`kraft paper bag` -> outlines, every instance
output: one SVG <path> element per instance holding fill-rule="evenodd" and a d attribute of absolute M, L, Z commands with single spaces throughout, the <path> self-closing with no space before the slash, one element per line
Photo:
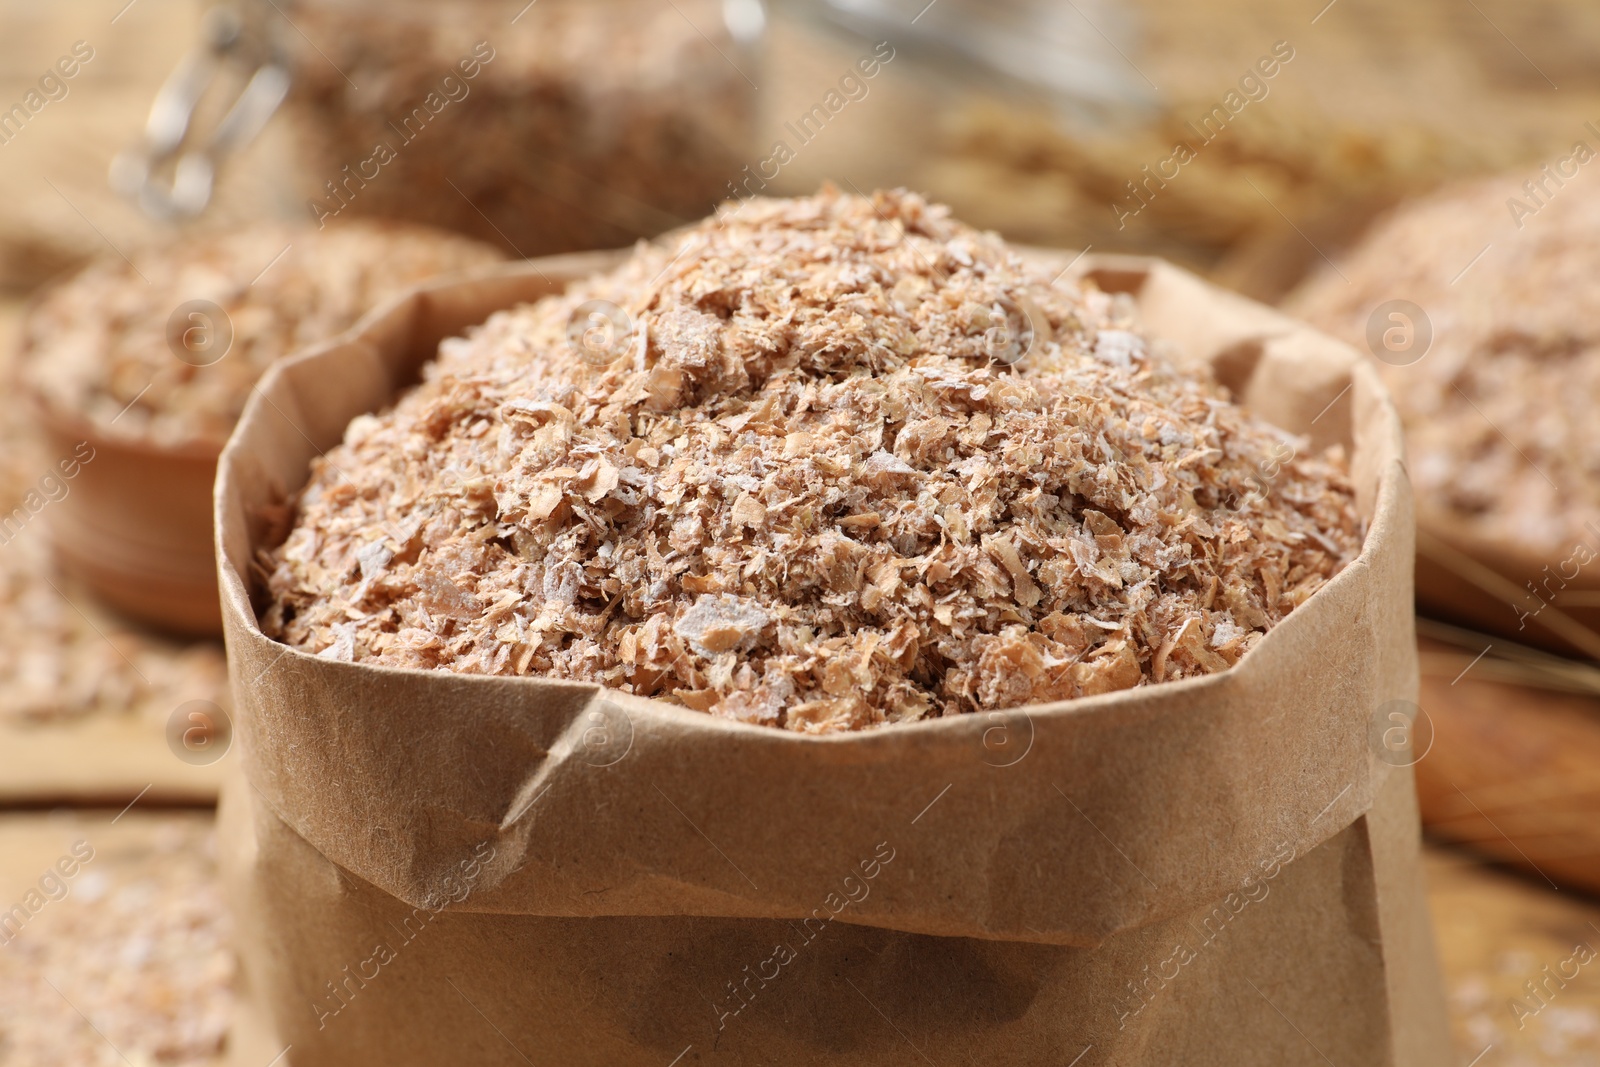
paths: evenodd
<path fill-rule="evenodd" d="M 227 879 L 239 919 L 248 1018 L 237 1046 L 302 1067 L 350 1063 L 765 1064 L 1287 1064 L 1442 1065 L 1449 1059 L 1443 1002 L 1423 900 L 1412 776 L 1370 739 L 1386 705 L 1416 699 L 1411 503 L 1397 417 L 1375 374 L 1347 347 L 1155 260 L 1085 258 L 1076 269 L 1104 288 L 1132 294 L 1148 332 L 1182 361 L 1204 361 L 1248 404 L 1283 428 L 1346 447 L 1370 529 L 1361 555 L 1229 672 L 1074 701 L 826 737 L 795 736 L 574 682 L 408 671 L 321 660 L 267 640 L 256 625 L 249 561 L 280 537 L 311 458 L 339 441 L 350 418 L 385 406 L 450 334 L 616 260 L 592 255 L 539 260 L 421 289 L 269 373 L 223 454 L 216 491 L 219 568 L 242 772 L 226 799 Z"/>

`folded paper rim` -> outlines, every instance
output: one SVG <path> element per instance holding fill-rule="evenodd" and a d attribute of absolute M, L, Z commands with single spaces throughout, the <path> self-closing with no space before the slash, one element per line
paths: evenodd
<path fill-rule="evenodd" d="M 220 586 L 243 769 L 254 790 L 282 820 L 342 868 L 418 908 L 553 915 L 720 915 L 805 920 L 844 900 L 845 921 L 911 932 L 1090 946 L 1119 931 L 1185 912 L 1257 882 L 1274 856 L 1302 854 L 1362 816 L 1390 768 L 1369 740 L 1376 711 L 1417 696 L 1416 654 L 1411 614 L 1412 512 L 1398 417 L 1376 373 L 1346 346 L 1158 260 L 1083 256 L 1070 269 L 1131 293 L 1182 358 L 1227 359 L 1236 391 L 1279 425 L 1311 434 L 1315 445 L 1345 439 L 1369 530 L 1361 555 L 1226 673 L 1070 701 L 819 738 L 744 724 L 582 683 L 410 670 L 322 660 L 271 641 L 260 632 L 245 577 L 274 512 L 304 483 L 310 458 L 341 440 L 347 419 L 385 404 L 446 335 L 617 261 L 619 252 L 537 259 L 424 286 L 377 309 L 341 337 L 279 363 L 262 381 L 220 459 L 214 504 Z M 883 846 L 906 858 L 860 902 L 849 890 L 854 864 Z M 463 891 L 459 871 L 485 846 L 495 855 Z"/>

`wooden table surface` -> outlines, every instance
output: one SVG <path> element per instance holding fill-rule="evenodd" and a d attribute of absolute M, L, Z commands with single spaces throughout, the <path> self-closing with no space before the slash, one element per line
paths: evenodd
<path fill-rule="evenodd" d="M 1472 854 L 1434 845 L 1428 852 L 1429 898 L 1450 1001 L 1453 1033 L 1459 1064 L 1480 1067 L 1571 1067 L 1600 1064 L 1600 954 L 1600 901 L 1583 895 L 1558 891 L 1534 877 L 1488 867 Z M 1546 979 L 1542 968 L 1558 973 L 1567 960 L 1566 974 L 1578 974 L 1564 985 Z M 1530 980 L 1541 986 L 1539 1001 L 1529 995 L 1526 985 Z"/>
<path fill-rule="evenodd" d="M 215 873 L 210 811 L 151 811 L 137 805 L 130 808 L 0 814 L 0 916 L 22 907 L 25 920 L 0 927 L 0 1067 L 218 1067 L 232 1008 L 228 926 Z"/>

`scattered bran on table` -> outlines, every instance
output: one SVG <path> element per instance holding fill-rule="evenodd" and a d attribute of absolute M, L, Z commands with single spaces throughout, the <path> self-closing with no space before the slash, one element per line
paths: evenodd
<path fill-rule="evenodd" d="M 10 1067 L 163 1065 L 167 1067 L 207 1067 L 222 1062 L 234 1004 L 231 922 L 223 902 L 216 867 L 216 841 L 210 813 L 142 813 L 136 809 L 112 824 L 116 812 L 11 814 L 0 828 L 0 844 L 25 836 L 19 822 L 58 822 L 62 854 L 76 840 L 93 848 L 92 857 L 66 884 L 66 896 L 43 905 L 0 951 L 0 1062 Z"/>

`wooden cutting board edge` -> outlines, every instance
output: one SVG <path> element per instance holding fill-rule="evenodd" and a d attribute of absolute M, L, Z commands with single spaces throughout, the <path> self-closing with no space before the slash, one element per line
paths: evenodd
<path fill-rule="evenodd" d="M 1539 688 L 1486 678 L 1476 652 L 1423 637 L 1419 641 L 1422 654 L 1421 706 L 1432 724 L 1432 747 L 1414 767 L 1423 822 L 1431 839 L 1465 846 L 1557 886 L 1600 893 L 1600 697 Z"/>
<path fill-rule="evenodd" d="M 0 724 L 0 808 L 39 807 L 54 804 L 81 806 L 104 805 L 119 807 L 139 798 L 141 804 L 214 806 L 220 784 L 235 756 L 230 751 L 213 763 L 197 766 L 180 760 L 167 746 L 165 734 L 133 716 L 97 715 L 82 721 L 35 726 Z"/>

